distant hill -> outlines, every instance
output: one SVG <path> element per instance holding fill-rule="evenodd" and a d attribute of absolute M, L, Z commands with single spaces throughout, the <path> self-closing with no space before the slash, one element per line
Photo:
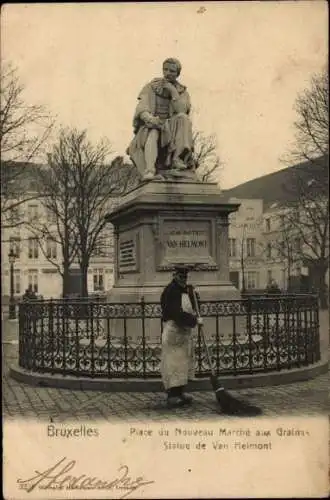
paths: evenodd
<path fill-rule="evenodd" d="M 316 162 L 304 162 L 249 181 L 222 192 L 226 197 L 234 197 L 240 199 L 263 199 L 264 203 L 264 211 L 276 202 L 282 204 L 292 201 L 297 197 L 295 188 L 297 175 L 307 186 L 313 179 L 318 181 L 314 184 L 317 189 L 322 189 L 328 186 L 329 181 L 328 156 L 318 158 Z"/>

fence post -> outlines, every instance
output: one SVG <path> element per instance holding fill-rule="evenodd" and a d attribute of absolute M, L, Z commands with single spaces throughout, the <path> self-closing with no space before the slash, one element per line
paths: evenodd
<path fill-rule="evenodd" d="M 146 345 L 145 326 L 145 303 L 144 296 L 142 296 L 141 298 L 141 302 L 142 322 L 142 347 L 143 359 L 142 357 L 143 365 L 143 378 L 145 378 L 146 374 Z"/>
<path fill-rule="evenodd" d="M 251 319 L 252 313 L 252 303 L 251 299 L 247 294 L 245 298 L 246 304 L 247 319 L 246 317 L 247 324 L 248 344 L 249 371 L 251 374 L 253 371 L 253 366 L 252 345 L 252 317 Z"/>
<path fill-rule="evenodd" d="M 24 361 L 25 357 L 25 327 L 24 329 L 25 324 L 26 318 L 25 318 L 24 303 L 19 303 L 18 306 L 18 314 L 19 320 L 18 324 L 19 348 L 19 366 L 24 367 L 25 365 Z"/>

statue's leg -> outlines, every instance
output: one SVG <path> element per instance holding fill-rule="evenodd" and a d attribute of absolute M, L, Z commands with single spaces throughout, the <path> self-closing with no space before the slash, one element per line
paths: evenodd
<path fill-rule="evenodd" d="M 147 140 L 146 141 L 144 150 L 145 152 L 145 156 L 146 170 L 143 177 L 145 180 L 150 179 L 154 177 L 156 173 L 156 163 L 158 152 L 158 143 L 159 131 L 156 129 L 151 129 L 148 134 Z"/>
<path fill-rule="evenodd" d="M 191 154 L 192 148 L 192 131 L 191 122 L 188 116 L 184 113 L 180 113 L 172 118 L 171 128 L 172 132 L 172 139 L 174 144 L 173 165 L 177 168 L 182 169 L 187 168 L 186 162 Z"/>

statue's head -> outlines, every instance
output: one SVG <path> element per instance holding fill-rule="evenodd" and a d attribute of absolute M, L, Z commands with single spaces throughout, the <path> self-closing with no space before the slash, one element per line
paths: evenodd
<path fill-rule="evenodd" d="M 169 76 L 173 75 L 174 78 L 174 72 L 176 72 L 175 75 L 175 79 L 179 76 L 181 72 L 182 66 L 179 60 L 175 58 L 167 58 L 163 63 L 163 72 L 165 77 L 166 77 L 165 73 L 169 74 Z"/>

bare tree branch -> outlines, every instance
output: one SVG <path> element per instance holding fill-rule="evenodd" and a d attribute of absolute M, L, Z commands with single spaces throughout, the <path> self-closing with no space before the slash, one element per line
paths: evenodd
<path fill-rule="evenodd" d="M 309 268 L 309 273 L 315 281 L 315 287 L 319 290 L 322 306 L 327 306 L 325 276 L 328 269 L 329 259 L 329 176 L 328 157 L 329 129 L 328 74 L 325 70 L 322 74 L 312 76 L 310 87 L 302 92 L 296 99 L 295 107 L 297 114 L 297 119 L 294 124 L 295 128 L 295 140 L 294 145 L 284 159 L 285 163 L 304 162 L 307 164 L 291 168 L 291 182 L 284 187 L 288 195 L 288 201 L 286 205 L 285 216 L 286 231 L 290 234 L 291 239 L 295 238 L 301 240 L 301 246 L 294 249 L 296 259 L 300 260 L 301 264 Z"/>
<path fill-rule="evenodd" d="M 111 200 L 120 196 L 138 179 L 136 169 L 131 165 L 124 165 L 122 157 L 117 157 L 111 162 L 107 159 L 111 153 L 110 142 L 104 139 L 94 145 L 88 139 L 86 131 L 79 131 L 75 129 L 62 129 L 52 151 L 49 155 L 47 168 L 39 172 L 38 179 L 38 190 L 44 194 L 40 201 L 48 212 L 53 214 L 56 224 L 52 231 L 46 223 L 37 228 L 38 235 L 52 237 L 61 245 L 63 257 L 63 272 L 68 270 L 75 260 L 79 263 L 82 281 L 81 295 L 87 296 L 87 276 L 90 259 L 104 238 L 104 231 L 106 224 L 106 216 L 111 208 Z"/>
<path fill-rule="evenodd" d="M 16 223 L 12 226 L 10 222 L 10 212 L 27 201 L 34 199 L 30 194 L 26 198 L 26 178 L 25 173 L 31 161 L 38 155 L 42 153 L 54 125 L 54 121 L 42 105 L 26 104 L 24 97 L 24 88 L 19 79 L 17 69 L 10 63 L 3 63 L 1 73 L 0 104 L 0 137 L 1 159 L 1 208 L 3 225 L 7 227 L 15 227 Z"/>
<path fill-rule="evenodd" d="M 217 152 L 217 143 L 215 135 L 210 135 L 208 136 L 199 131 L 195 131 L 193 134 L 193 158 L 197 174 L 199 178 L 202 182 L 215 182 L 219 181 L 219 175 L 223 167 Z"/>

